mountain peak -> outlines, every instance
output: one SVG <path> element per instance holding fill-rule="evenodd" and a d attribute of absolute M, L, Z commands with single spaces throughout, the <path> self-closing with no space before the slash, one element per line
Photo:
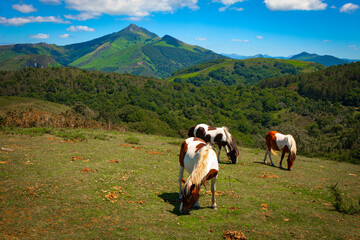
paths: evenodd
<path fill-rule="evenodd" d="M 123 30 L 127 30 L 133 32 L 138 32 L 142 30 L 143 29 L 134 24 L 130 24 L 129 26 L 123 29 Z"/>
<path fill-rule="evenodd" d="M 147 38 L 153 38 L 158 37 L 157 35 L 151 32 L 144 28 L 138 26 L 134 24 L 130 24 L 130 25 L 119 32 L 119 33 L 132 34 L 141 35 Z"/>

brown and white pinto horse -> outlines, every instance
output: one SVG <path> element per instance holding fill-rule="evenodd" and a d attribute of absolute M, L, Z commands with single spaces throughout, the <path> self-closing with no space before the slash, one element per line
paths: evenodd
<path fill-rule="evenodd" d="M 277 155 L 275 151 L 273 149 L 277 150 L 278 151 L 282 151 L 282 154 L 280 162 L 279 167 L 282 168 L 282 162 L 285 155 L 285 153 L 289 153 L 287 160 L 288 166 L 287 170 L 291 170 L 291 168 L 293 165 L 296 158 L 296 153 L 297 149 L 296 147 L 296 143 L 292 135 L 284 135 L 275 131 L 270 131 L 266 136 L 266 146 L 267 144 L 266 153 L 264 159 L 264 163 L 266 163 L 266 158 L 268 153 L 269 154 L 271 165 L 275 166 L 271 158 L 271 152 L 275 155 Z"/>
<path fill-rule="evenodd" d="M 218 145 L 219 149 L 217 158 L 219 163 L 220 162 L 220 158 L 221 147 L 224 147 L 226 152 L 229 159 L 234 164 L 236 164 L 238 160 L 239 152 L 237 147 L 233 138 L 228 130 L 228 128 L 223 126 L 224 127 L 219 128 L 211 127 L 205 124 L 199 124 L 195 126 L 193 126 L 189 129 L 188 136 L 191 137 L 197 137 L 203 139 L 205 142 Z"/>
<path fill-rule="evenodd" d="M 189 213 L 192 207 L 199 209 L 200 207 L 198 202 L 200 189 L 201 185 L 206 184 L 206 181 L 211 179 L 212 204 L 212 208 L 216 209 L 217 207 L 215 199 L 215 185 L 219 168 L 215 150 L 211 145 L 206 143 L 202 139 L 192 137 L 187 139 L 182 143 L 179 158 L 180 167 L 179 168 L 179 197 L 182 201 L 180 208 L 180 213 Z M 190 174 L 186 182 L 183 177 L 184 169 Z M 182 187 L 182 182 L 185 185 Z"/>

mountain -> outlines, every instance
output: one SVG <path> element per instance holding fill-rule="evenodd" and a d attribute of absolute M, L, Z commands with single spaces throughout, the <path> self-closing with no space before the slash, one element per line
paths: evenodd
<path fill-rule="evenodd" d="M 303 52 L 301 53 L 293 56 L 289 59 L 295 59 L 305 61 L 316 62 L 322 64 L 326 66 L 338 65 L 340 64 L 349 63 L 349 62 L 343 59 L 338 58 L 330 55 L 323 55 L 323 56 L 315 54 L 311 54 L 306 52 Z"/>
<path fill-rule="evenodd" d="M 294 75 L 306 72 L 313 72 L 326 67 L 320 64 L 296 60 L 273 59 L 265 58 L 253 58 L 251 59 L 238 60 L 232 59 L 219 59 L 203 63 L 179 70 L 173 73 L 173 75 L 168 80 L 178 82 L 187 82 L 198 86 L 207 85 L 239 85 L 237 84 L 253 85 L 257 84 L 260 80 L 273 77 L 276 77 L 289 74 Z"/>
<path fill-rule="evenodd" d="M 31 59 L 40 55 L 46 55 L 50 56 L 59 64 L 66 66 L 72 66 L 84 69 L 123 73 L 127 72 L 136 75 L 140 75 L 158 78 L 168 77 L 173 72 L 179 69 L 207 61 L 225 57 L 203 48 L 187 44 L 168 35 L 161 37 L 141 27 L 131 24 L 123 30 L 98 38 L 85 42 L 62 46 L 51 44 L 42 43 L 36 44 L 20 44 L 0 46 L 0 65 L 3 65 L 7 61 L 6 67 L 2 69 L 18 69 L 18 64 L 16 68 L 8 61 L 15 57 L 26 55 Z"/>
<path fill-rule="evenodd" d="M 261 58 L 265 58 L 286 59 L 292 59 L 305 61 L 314 62 L 322 64 L 326 66 L 330 66 L 342 64 L 346 63 L 350 63 L 360 61 L 360 60 L 348 59 L 342 59 L 329 55 L 325 55 L 323 56 L 315 54 L 311 54 L 306 52 L 303 52 L 298 54 L 292 55 L 288 57 L 283 57 L 279 56 L 275 57 L 267 55 L 259 54 L 252 56 L 246 56 L 234 54 L 221 54 L 229 58 L 238 59 Z"/>

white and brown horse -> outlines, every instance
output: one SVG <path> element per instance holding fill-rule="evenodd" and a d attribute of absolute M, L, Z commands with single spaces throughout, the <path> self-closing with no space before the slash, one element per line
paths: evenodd
<path fill-rule="evenodd" d="M 212 208 L 216 209 L 217 207 L 215 199 L 215 185 L 219 168 L 216 153 L 212 146 L 199 138 L 192 137 L 187 139 L 182 143 L 179 158 L 180 167 L 179 168 L 179 197 L 182 201 L 180 207 L 180 213 L 189 213 L 193 206 L 197 209 L 201 208 L 198 202 L 199 197 L 199 193 L 201 185 L 206 184 L 206 181 L 211 179 Z M 183 177 L 184 169 L 190 174 L 186 182 Z M 185 185 L 182 187 L 182 182 Z"/>
<path fill-rule="evenodd" d="M 279 167 L 282 168 L 282 162 L 285 155 L 285 153 L 289 153 L 287 160 L 288 166 L 287 170 L 290 170 L 293 165 L 296 158 L 296 151 L 297 153 L 296 143 L 292 135 L 284 135 L 278 132 L 274 131 L 270 131 L 266 136 L 266 146 L 267 144 L 266 153 L 264 159 L 264 163 L 266 163 L 267 154 L 269 154 L 271 165 L 275 166 L 271 158 L 271 152 L 275 155 L 277 155 L 275 151 L 273 149 L 277 150 L 278 151 L 282 151 L 282 154 L 280 162 Z"/>
<path fill-rule="evenodd" d="M 238 160 L 239 152 L 234 140 L 227 127 L 222 126 L 224 127 L 218 128 L 212 127 L 205 124 L 199 124 L 195 126 L 193 126 L 189 129 L 188 136 L 191 137 L 197 137 L 203 139 L 206 143 L 211 142 L 209 143 L 218 145 L 219 149 L 217 157 L 218 161 L 219 163 L 220 161 L 220 156 L 221 148 L 224 147 L 226 152 L 229 159 L 234 164 L 236 164 Z"/>

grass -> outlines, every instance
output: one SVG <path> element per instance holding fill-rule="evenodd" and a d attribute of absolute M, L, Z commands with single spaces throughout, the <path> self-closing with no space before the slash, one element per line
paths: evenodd
<path fill-rule="evenodd" d="M 338 212 L 332 204 L 333 196 L 328 187 L 337 183 L 344 199 L 350 198 L 356 200 L 360 199 L 360 166 L 324 160 L 306 158 L 299 155 L 291 172 L 263 164 L 264 151 L 256 149 L 240 148 L 240 161 L 237 165 L 228 164 L 222 151 L 219 176 L 217 184 L 217 196 L 218 210 L 211 209 L 211 196 L 209 187 L 203 188 L 200 194 L 201 209 L 192 211 L 189 215 L 179 215 L 178 186 L 178 156 L 181 139 L 158 136 L 95 130 L 70 130 L 88 137 L 83 141 L 66 141 L 62 138 L 45 133 L 41 135 L 28 135 L 20 131 L 0 132 L 0 146 L 9 150 L 0 150 L 0 239 L 24 239 L 36 238 L 45 239 L 220 239 L 227 230 L 242 231 L 248 239 L 360 239 L 360 216 Z M 138 144 L 132 145 L 127 143 L 128 138 L 139 139 Z M 100 139 L 88 136 L 102 136 Z"/>
<path fill-rule="evenodd" d="M 33 98 L 24 97 L 12 96 L 0 96 L 0 105 L 1 107 L 0 112 L 0 116 L 4 117 L 8 111 L 13 111 L 15 110 L 20 111 L 24 111 L 29 109 L 30 108 L 38 109 L 38 110 L 51 112 L 55 114 L 58 114 L 71 110 L 71 108 L 65 105 L 60 104 Z"/>

